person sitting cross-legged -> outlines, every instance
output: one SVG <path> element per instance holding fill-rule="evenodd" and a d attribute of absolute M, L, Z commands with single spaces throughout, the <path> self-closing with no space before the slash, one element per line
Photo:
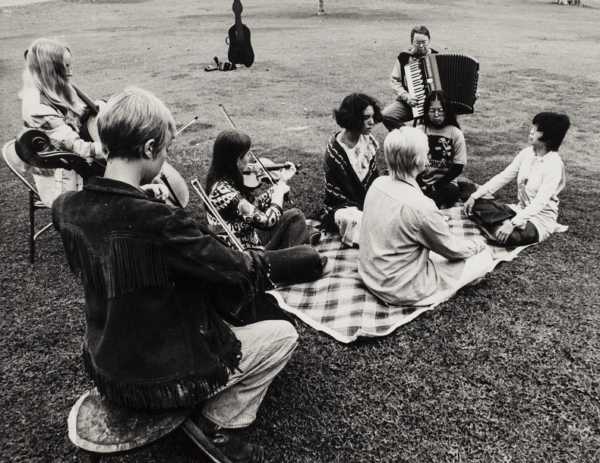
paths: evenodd
<path fill-rule="evenodd" d="M 429 147 L 426 135 L 417 128 L 403 127 L 390 132 L 384 142 L 384 153 L 389 172 L 387 176 L 380 177 L 373 183 L 366 196 L 361 226 L 359 261 L 359 273 L 367 288 L 380 299 L 391 305 L 431 305 L 442 292 L 454 291 L 479 277 L 491 268 L 492 258 L 484 242 L 467 239 L 453 235 L 444 216 L 436 206 L 433 200 L 424 195 L 416 180 L 417 175 L 424 171 L 428 163 L 427 156 Z M 432 259 L 431 250 L 446 259 Z"/>
<path fill-rule="evenodd" d="M 381 110 L 378 102 L 368 94 L 354 93 L 344 97 L 339 108 L 334 111 L 335 120 L 342 129 L 331 136 L 327 145 L 324 160 L 325 186 L 324 210 L 320 218 L 326 230 L 333 232 L 339 232 L 342 243 L 348 246 L 358 246 L 363 205 L 368 188 L 379 175 L 376 159 L 376 155 L 379 145 L 371 133 L 374 126 L 381 121 Z"/>
<path fill-rule="evenodd" d="M 480 216 L 476 211 L 489 207 L 483 197 L 494 193 L 515 179 L 517 183 L 517 193 L 518 205 L 491 205 L 508 211 L 509 217 L 497 224 L 481 224 L 486 231 L 490 239 L 500 244 L 511 246 L 527 245 L 543 241 L 562 227 L 557 222 L 558 215 L 559 195 L 565 185 L 565 168 L 558 151 L 570 126 L 570 121 L 568 115 L 552 112 L 541 112 L 534 116 L 529 134 L 529 146 L 520 151 L 510 164 L 502 171 L 477 189 L 464 204 L 466 214 Z"/>
<path fill-rule="evenodd" d="M 259 462 L 265 460 L 262 446 L 243 442 L 235 431 L 251 424 L 272 380 L 283 369 L 297 345 L 297 331 L 288 321 L 261 316 L 261 297 L 269 286 L 269 256 L 262 252 L 232 250 L 206 229 L 196 224 L 187 210 L 172 207 L 147 195 L 140 187 L 158 174 L 167 156 L 167 150 L 175 135 L 175 121 L 166 107 L 154 94 L 132 87 L 112 97 L 101 111 L 98 123 L 100 136 L 108 155 L 105 176 L 91 178 L 81 191 L 64 193 L 53 202 L 53 224 L 61 235 L 69 267 L 81 276 L 85 294 L 86 331 L 83 354 L 87 370 L 102 395 L 110 402 L 123 407 L 156 411 L 177 408 L 197 410 L 196 419 L 216 445 L 234 462 Z"/>

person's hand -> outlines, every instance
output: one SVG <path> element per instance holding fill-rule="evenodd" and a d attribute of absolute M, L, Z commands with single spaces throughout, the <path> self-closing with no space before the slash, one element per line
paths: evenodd
<path fill-rule="evenodd" d="M 151 184 L 141 185 L 141 189 L 145 191 L 152 197 L 158 199 L 162 201 L 166 201 L 169 197 L 170 192 L 167 186 L 161 183 L 149 183 Z"/>
<path fill-rule="evenodd" d="M 478 254 L 482 252 L 487 248 L 487 244 L 483 241 L 476 241 L 476 254 Z"/>
<path fill-rule="evenodd" d="M 279 175 L 280 181 L 286 183 L 296 174 L 297 170 L 296 165 L 291 162 L 287 162 L 285 163 L 286 167 L 280 171 L 279 170 Z"/>
<path fill-rule="evenodd" d="M 504 244 L 510 236 L 513 231 L 515 227 L 510 220 L 505 220 L 500 228 L 496 229 L 495 236 L 498 242 Z"/>
<path fill-rule="evenodd" d="M 273 188 L 273 192 L 274 194 L 283 196 L 290 191 L 290 188 L 288 184 L 282 181 L 279 181 L 279 182 L 275 184 Z"/>
<path fill-rule="evenodd" d="M 418 103 L 418 99 L 410 95 L 408 95 L 405 99 L 405 103 L 412 107 L 415 107 Z"/>
<path fill-rule="evenodd" d="M 475 200 L 472 195 L 471 195 L 464 204 L 464 210 L 467 216 L 468 216 L 472 215 L 472 211 L 475 201 Z"/>

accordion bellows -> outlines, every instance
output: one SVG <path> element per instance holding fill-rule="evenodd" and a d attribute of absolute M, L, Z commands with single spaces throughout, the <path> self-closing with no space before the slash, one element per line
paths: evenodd
<path fill-rule="evenodd" d="M 470 114 L 474 112 L 474 105 L 476 100 L 479 71 L 479 62 L 473 58 L 465 55 L 455 54 L 430 54 L 405 66 L 405 75 L 409 92 L 418 98 L 418 105 L 413 108 L 413 117 L 423 117 L 423 105 L 427 94 L 432 91 L 441 90 L 445 92 L 451 106 L 456 114 Z"/>

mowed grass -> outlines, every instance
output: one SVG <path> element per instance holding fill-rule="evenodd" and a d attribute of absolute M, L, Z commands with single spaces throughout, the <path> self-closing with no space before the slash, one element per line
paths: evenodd
<path fill-rule="evenodd" d="M 481 61 L 480 97 L 473 115 L 460 118 L 469 147 L 468 177 L 480 182 L 502 169 L 525 143 L 530 120 L 538 110 L 557 110 L 570 114 L 573 126 L 560 152 L 567 166 L 567 186 L 561 196 L 561 220 L 570 230 L 524 252 L 518 260 L 502 265 L 477 286 L 460 291 L 453 299 L 387 337 L 345 345 L 300 324 L 301 344 L 289 365 L 274 382 L 248 437 L 267 446 L 271 462 L 592 462 L 600 460 L 600 363 L 598 265 L 600 106 L 600 5 L 592 1 L 584 8 L 560 7 L 548 1 L 456 0 L 421 0 L 325 1 L 328 15 L 316 17 L 316 0 L 256 0 L 244 2 L 243 21 L 250 27 L 257 61 L 252 68 L 226 73 L 202 71 L 215 55 L 226 57 L 224 38 L 233 18 L 228 1 L 166 1 L 55 2 L 0 10 L 1 132 L 6 141 L 21 129 L 18 93 L 24 48 L 38 36 L 60 36 L 72 46 L 76 82 L 93 97 L 107 96 L 132 83 L 153 91 L 167 103 L 181 124 L 198 114 L 200 119 L 175 142 L 173 161 L 186 178 L 204 177 L 215 135 L 228 127 L 216 104 L 223 103 L 239 126 L 251 134 L 256 154 L 303 164 L 292 186 L 294 202 L 311 216 L 317 215 L 323 195 L 322 154 L 335 125 L 330 112 L 349 91 L 365 91 L 387 103 L 393 98 L 387 80 L 398 51 L 406 46 L 411 26 L 423 23 L 431 27 L 434 48 L 472 55 Z M 40 238 L 36 265 L 27 264 L 26 230 L 28 221 L 25 190 L 4 166 L 0 169 L 1 233 L 0 354 L 1 462 L 75 461 L 77 454 L 66 435 L 66 418 L 71 405 L 90 385 L 82 370 L 79 355 L 84 328 L 82 291 L 76 279 L 69 274 L 58 237 L 53 231 Z M 134 454 L 109 458 L 115 462 L 183 462 L 203 460 L 184 436 L 176 433 Z M 194 197 L 189 207 L 203 220 L 199 201 Z M 502 199 L 514 199 L 514 185 L 499 194 Z M 375 134 L 382 140 L 386 131 L 379 126 Z"/>

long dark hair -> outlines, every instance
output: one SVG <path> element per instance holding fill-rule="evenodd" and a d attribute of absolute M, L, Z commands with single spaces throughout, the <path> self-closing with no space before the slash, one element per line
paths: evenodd
<path fill-rule="evenodd" d="M 425 100 L 423 110 L 424 111 L 423 116 L 425 126 L 429 127 L 433 125 L 431 120 L 429 117 L 429 109 L 434 101 L 439 100 L 444 111 L 444 116 L 443 126 L 452 125 L 460 129 L 460 127 L 456 115 L 449 102 L 444 92 L 440 90 L 435 90 L 428 94 Z"/>
<path fill-rule="evenodd" d="M 206 180 L 206 190 L 209 194 L 213 185 L 218 181 L 223 180 L 227 180 L 231 182 L 235 188 L 246 194 L 246 188 L 243 183 L 243 176 L 238 167 L 237 163 L 239 159 L 247 153 L 251 145 L 251 139 L 246 133 L 235 130 L 226 130 L 219 133 L 216 138 L 213 147 L 213 154 Z"/>

